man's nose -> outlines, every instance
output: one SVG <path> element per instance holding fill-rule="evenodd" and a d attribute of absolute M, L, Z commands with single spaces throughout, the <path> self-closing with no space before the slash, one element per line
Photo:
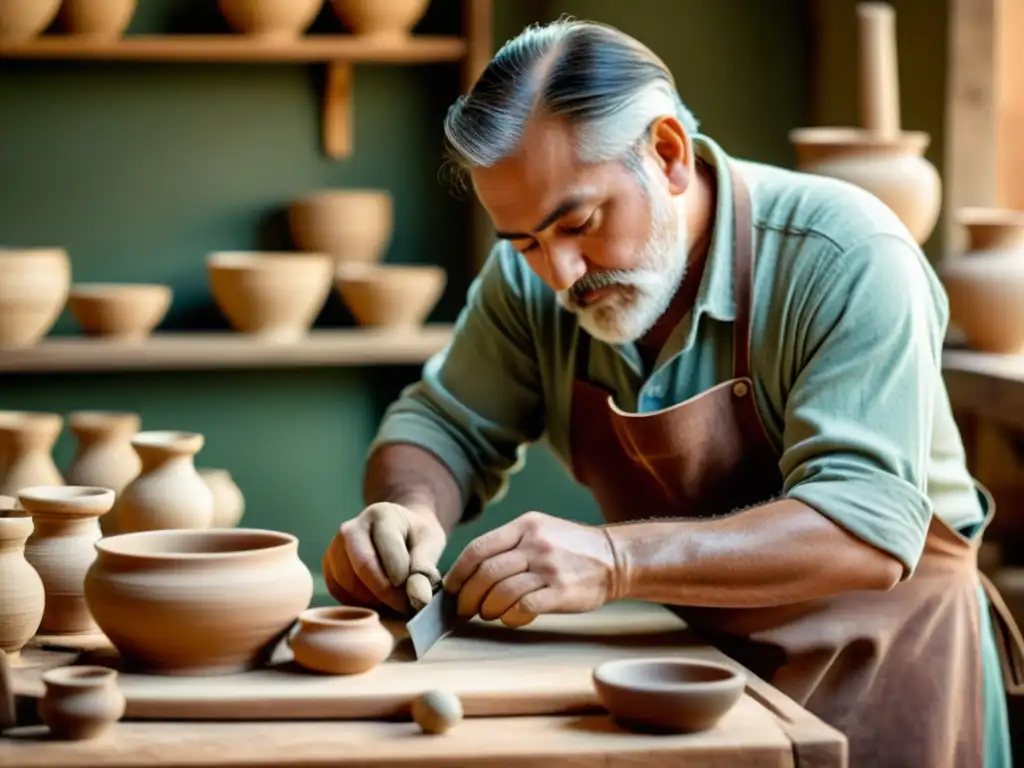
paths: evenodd
<path fill-rule="evenodd" d="M 568 242 L 552 243 L 547 246 L 547 257 L 551 284 L 554 291 L 563 291 L 569 289 L 586 274 L 586 262 L 575 243 Z"/>

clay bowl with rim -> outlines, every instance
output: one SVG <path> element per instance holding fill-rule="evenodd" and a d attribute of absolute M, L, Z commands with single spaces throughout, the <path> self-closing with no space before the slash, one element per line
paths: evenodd
<path fill-rule="evenodd" d="M 271 530 L 234 528 L 162 530 L 127 533 L 104 538 L 96 542 L 97 556 L 84 579 L 85 598 L 94 619 L 118 651 L 125 669 L 137 672 L 184 676 L 231 674 L 263 666 L 313 598 L 313 575 L 298 556 L 298 539 L 290 534 Z"/>
<path fill-rule="evenodd" d="M 41 340 L 53 327 L 65 306 L 71 282 L 71 264 L 67 251 L 61 248 L 13 248 L 0 246 L 0 347 L 31 347 Z"/>
<path fill-rule="evenodd" d="M 429 0 L 389 0 L 385 2 L 378 0 L 330 0 L 333 11 L 339 19 L 353 34 L 361 36 L 371 36 L 377 39 L 392 37 L 404 38 L 424 15 L 429 5 Z"/>
<path fill-rule="evenodd" d="M 0 42 L 23 42 L 35 37 L 43 32 L 56 19 L 63 0 L 3 0 L 0 4 Z"/>
<path fill-rule="evenodd" d="M 331 257 L 323 253 L 297 252 L 235 252 L 213 252 L 207 256 L 208 279 L 214 300 L 234 328 L 241 332 L 251 334 L 263 341 L 280 342 L 298 341 L 308 333 L 331 292 L 334 265 Z"/>
<path fill-rule="evenodd" d="M 112 341 L 141 341 L 146 339 L 165 317 L 170 307 L 173 296 L 170 286 L 154 284 L 128 284 L 87 283 L 72 285 L 68 298 L 68 308 L 87 335 L 106 338 Z"/>
<path fill-rule="evenodd" d="M 611 660 L 595 667 L 592 678 L 599 699 L 615 720 L 630 730 L 669 733 L 688 733 L 711 729 L 738 702 L 745 689 L 745 675 L 729 666 L 701 660 L 656 658 L 649 658 Z"/>
<path fill-rule="evenodd" d="M 393 198 L 386 190 L 366 189 L 326 189 L 310 193 L 293 201 L 288 210 L 289 228 L 296 247 L 302 251 L 330 253 L 338 265 L 349 263 L 377 263 L 381 261 L 391 241 L 394 223 Z"/>
<path fill-rule="evenodd" d="M 296 663 L 309 670 L 326 674 L 347 675 L 364 673 L 377 666 L 389 657 L 394 648 L 394 637 L 381 621 L 378 613 L 370 608 L 351 606 L 333 606 L 307 609 L 299 616 L 297 632 L 291 637 L 289 642 Z"/>
<path fill-rule="evenodd" d="M 441 297 L 447 281 L 447 274 L 443 267 L 432 265 L 390 265 L 346 264 L 338 267 L 335 278 L 335 287 L 341 299 L 360 325 L 396 328 L 414 328 L 423 324 Z"/>
<path fill-rule="evenodd" d="M 61 26 L 68 35 L 96 40 L 113 40 L 123 36 L 137 10 L 138 0 L 63 0 L 58 16 Z"/>

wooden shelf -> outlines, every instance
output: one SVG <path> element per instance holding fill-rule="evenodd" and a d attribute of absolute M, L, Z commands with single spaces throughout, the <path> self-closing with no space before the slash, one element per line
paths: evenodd
<path fill-rule="evenodd" d="M 108 372 L 119 371 L 208 370 L 255 368 L 326 367 L 419 364 L 444 347 L 451 337 L 452 325 L 432 324 L 416 330 L 364 329 L 315 330 L 302 340 L 292 343 L 270 343 L 236 332 L 157 333 L 144 343 L 116 343 L 88 337 L 50 337 L 35 347 L 22 349 L 0 349 L 0 373 Z"/>

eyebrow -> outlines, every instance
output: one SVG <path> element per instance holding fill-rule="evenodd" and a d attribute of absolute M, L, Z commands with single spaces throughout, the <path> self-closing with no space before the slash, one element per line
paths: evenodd
<path fill-rule="evenodd" d="M 534 228 L 533 232 L 539 232 L 547 228 L 560 218 L 586 202 L 586 197 L 582 195 L 574 195 L 565 199 Z M 496 231 L 497 238 L 507 240 L 525 239 L 532 237 L 531 233 Z"/>

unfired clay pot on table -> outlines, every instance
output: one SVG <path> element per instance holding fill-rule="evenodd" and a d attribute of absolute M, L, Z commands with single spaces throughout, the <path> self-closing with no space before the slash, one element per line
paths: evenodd
<path fill-rule="evenodd" d="M 109 489 L 79 486 L 42 486 L 22 489 L 18 495 L 21 504 L 32 518 L 34 529 L 25 546 L 25 557 L 41 577 L 45 592 L 45 607 L 39 630 L 39 634 L 58 635 L 96 632 L 97 627 L 86 606 L 83 593 L 83 583 L 86 572 L 96 557 L 94 545 L 102 536 L 97 518 L 110 510 L 114 502 L 114 492 Z"/>
<path fill-rule="evenodd" d="M 421 19 L 429 6 L 429 0 L 388 0 L 384 3 L 379 0 L 330 0 L 334 12 L 342 22 L 353 34 L 378 38 L 401 38 L 407 36 L 411 30 Z"/>
<path fill-rule="evenodd" d="M 42 673 L 42 680 L 45 686 L 44 695 L 38 700 L 37 709 L 40 718 L 49 728 L 51 735 L 55 738 L 65 740 L 84 740 L 96 738 L 108 732 L 123 716 L 126 710 L 126 700 L 118 685 L 118 674 L 115 670 L 100 666 L 80 665 L 53 668 Z"/>
<path fill-rule="evenodd" d="M 68 308 L 86 334 L 112 341 L 127 342 L 140 342 L 147 339 L 164 318 L 169 310 L 173 296 L 171 287 L 154 284 L 124 284 L 84 283 L 72 285 L 68 299 Z"/>
<path fill-rule="evenodd" d="M 313 577 L 298 555 L 298 539 L 288 533 L 238 528 L 183 531 L 155 531 L 117 535 L 97 542 L 98 555 L 84 582 L 89 607 L 106 636 L 115 645 L 128 669 L 170 675 L 208 675 L 233 673 L 263 665 L 312 598 Z"/>
<path fill-rule="evenodd" d="M 324 0 L 218 0 L 218 7 L 226 22 L 239 33 L 268 41 L 285 40 L 297 37 L 304 33 L 313 22 L 320 11 Z"/>
<path fill-rule="evenodd" d="M 34 346 L 47 334 L 56 322 L 65 305 L 71 283 L 71 268 L 69 256 L 63 248 L 48 248 L 12 249 L 0 247 L 0 347 L 22 348 Z"/>
<path fill-rule="evenodd" d="M 394 202 L 387 190 L 359 189 L 329 189 L 310 193 L 292 202 L 288 210 L 290 232 L 296 247 L 302 251 L 331 254 L 337 265 L 351 263 L 378 263 L 383 258 L 392 238 L 394 223 Z"/>
<path fill-rule="evenodd" d="M 25 543 L 33 531 L 33 522 L 30 516 L 17 517 L 0 517 L 0 650 L 10 656 L 17 655 L 26 642 L 34 636 L 41 623 L 44 607 L 44 588 L 39 574 L 25 558 Z"/>
<path fill-rule="evenodd" d="M 331 256 L 320 253 L 257 252 L 219 252 L 208 255 L 207 266 L 209 283 L 215 302 L 235 329 L 252 335 L 261 341 L 286 343 L 300 339 L 308 333 L 330 294 L 334 269 Z"/>
<path fill-rule="evenodd" d="M 37 36 L 45 30 L 55 19 L 60 8 L 62 0 L 0 0 L 0 42 L 24 42 Z"/>
<path fill-rule="evenodd" d="M 414 328 L 423 324 L 439 300 L 446 284 L 447 276 L 444 268 L 433 265 L 391 265 L 345 264 L 338 267 L 335 282 L 336 289 L 342 300 L 360 325 L 396 328 Z"/>
<path fill-rule="evenodd" d="M 16 497 L 20 489 L 31 486 L 61 485 L 65 482 L 53 459 L 52 451 L 63 427 L 63 418 L 60 414 L 28 411 L 0 411 L 0 494 Z"/>
<path fill-rule="evenodd" d="M 58 18 L 65 32 L 72 35 L 97 39 L 115 39 L 121 37 L 128 27 L 137 8 L 138 0 L 63 0 Z"/>
<path fill-rule="evenodd" d="M 950 258 L 938 267 L 937 271 L 947 293 L 951 323 L 960 329 L 966 337 L 968 346 L 975 350 L 1000 354 L 1018 354 L 1024 352 L 1024 211 L 998 209 L 968 208 L 959 212 L 958 219 L 968 232 L 968 247 L 964 254 Z"/>
<path fill-rule="evenodd" d="M 198 472 L 213 494 L 214 502 L 213 518 L 210 527 L 215 528 L 229 528 L 237 526 L 244 514 L 245 504 L 244 496 L 230 473 L 227 469 L 199 467 Z"/>
<path fill-rule="evenodd" d="M 120 533 L 170 529 L 202 529 L 211 526 L 214 510 L 214 495 L 195 468 L 194 457 L 202 449 L 205 439 L 202 434 L 178 431 L 142 431 L 131 437 L 131 444 L 141 460 L 141 471 L 119 494 L 115 505 L 113 527 Z"/>
<path fill-rule="evenodd" d="M 289 640 L 295 662 L 311 671 L 339 675 L 359 674 L 370 670 L 388 658 L 394 648 L 394 636 L 381 622 L 377 612 L 368 608 L 347 606 L 306 609 L 299 617 L 298 632 Z"/>
<path fill-rule="evenodd" d="M 942 183 L 936 167 L 923 156 L 930 143 L 930 135 L 921 131 L 903 131 L 901 125 L 898 72 L 896 59 L 895 12 L 888 3 L 864 2 L 857 6 L 859 29 L 859 77 L 861 128 L 815 127 L 794 129 L 789 135 L 797 154 L 797 168 L 802 171 L 847 181 L 872 193 L 895 212 L 919 244 L 929 238 L 937 222 L 942 200 Z"/>
<path fill-rule="evenodd" d="M 130 441 L 140 429 L 141 421 L 139 414 L 126 412 L 78 411 L 69 414 L 67 418 L 69 429 L 77 438 L 76 450 L 65 473 L 66 482 L 75 485 L 95 486 L 108 488 L 119 494 L 141 471 L 141 461 Z M 116 532 L 114 511 L 100 518 L 101 529 L 106 536 Z"/>

